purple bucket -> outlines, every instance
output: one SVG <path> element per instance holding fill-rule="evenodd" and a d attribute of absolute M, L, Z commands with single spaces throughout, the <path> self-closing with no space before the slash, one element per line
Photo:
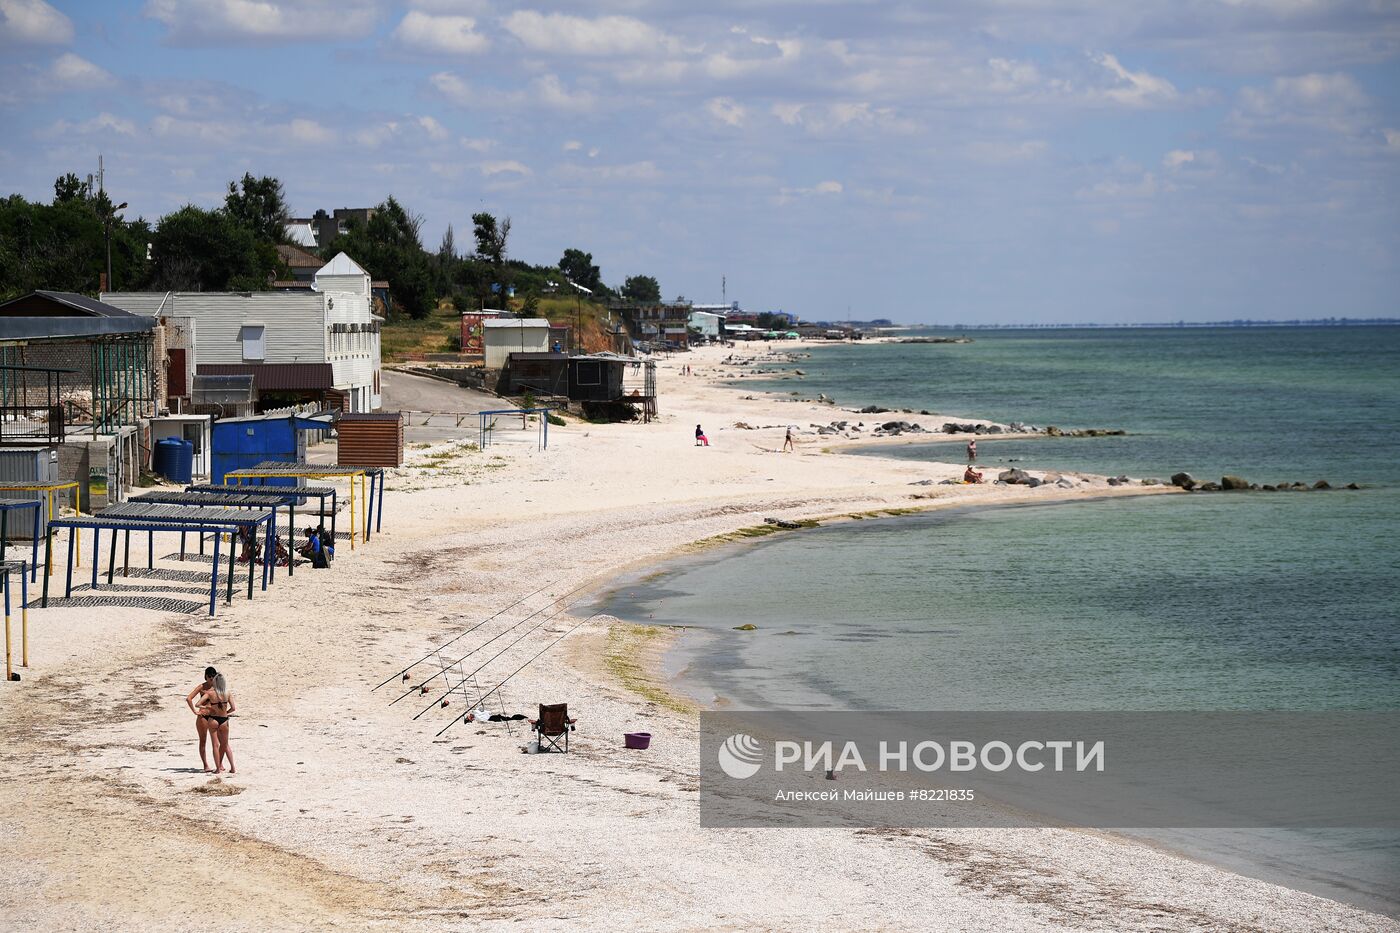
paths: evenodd
<path fill-rule="evenodd" d="M 624 740 L 625 748 L 630 749 L 643 750 L 648 749 L 651 739 L 651 734 L 648 732 L 637 732 L 624 734 Z"/>

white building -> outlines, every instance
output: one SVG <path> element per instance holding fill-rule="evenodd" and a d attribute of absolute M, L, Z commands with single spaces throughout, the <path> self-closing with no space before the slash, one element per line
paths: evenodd
<path fill-rule="evenodd" d="M 547 319 L 529 319 L 503 318 L 483 321 L 484 366 L 487 370 L 500 369 L 506 364 L 509 353 L 524 352 L 546 353 L 550 350 L 549 341 L 550 325 Z"/>
<path fill-rule="evenodd" d="M 695 329 L 704 340 L 711 342 L 718 342 L 721 336 L 721 329 L 725 320 L 724 314 L 707 311 L 692 310 L 688 320 L 689 327 Z"/>
<path fill-rule="evenodd" d="M 263 405 L 310 401 L 352 412 L 374 411 L 381 406 L 380 318 L 370 312 L 370 275 L 342 252 L 317 272 L 311 291 L 231 292 L 105 293 L 102 301 L 137 314 L 186 319 L 194 324 L 194 372 L 199 375 L 253 375 L 255 387 Z"/>

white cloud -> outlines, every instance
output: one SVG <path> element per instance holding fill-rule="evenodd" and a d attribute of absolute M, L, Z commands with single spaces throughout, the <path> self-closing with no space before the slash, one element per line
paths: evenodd
<path fill-rule="evenodd" d="M 447 72 L 440 72 L 432 75 L 429 80 L 435 89 L 451 102 L 463 106 L 467 106 L 478 102 L 471 86 L 457 75 Z"/>
<path fill-rule="evenodd" d="M 1152 198 L 1163 188 L 1154 174 L 1146 171 L 1137 179 L 1105 179 L 1090 187 L 1082 188 L 1075 193 L 1076 198 L 1083 200 L 1143 200 Z"/>
<path fill-rule="evenodd" d="M 458 75 L 448 72 L 440 72 L 431 76 L 429 81 L 440 94 L 454 104 L 465 107 L 516 108 L 530 106 L 538 106 L 575 112 L 590 110 L 596 103 L 595 95 L 585 90 L 573 90 L 566 86 L 556 74 L 546 74 L 535 78 L 525 89 L 510 91 L 491 89 L 479 91 Z"/>
<path fill-rule="evenodd" d="M 1400 154 L 1400 130 L 1387 128 L 1382 130 L 1382 135 L 1385 141 L 1385 147 L 1388 152 Z"/>
<path fill-rule="evenodd" d="M 377 148 L 383 145 L 395 136 L 399 128 L 399 123 L 395 121 L 388 121 L 359 129 L 352 136 L 357 145 L 368 148 Z"/>
<path fill-rule="evenodd" d="M 705 103 L 705 110 L 716 119 L 730 126 L 737 127 L 742 125 L 746 116 L 746 109 L 731 98 L 727 97 L 713 98 Z"/>
<path fill-rule="evenodd" d="M 778 120 L 787 126 L 799 126 L 814 134 L 832 134 L 852 127 L 875 128 L 896 132 L 906 132 L 916 127 L 911 121 L 900 118 L 892 107 L 877 106 L 867 101 L 837 101 L 829 103 L 807 103 L 777 102 L 770 107 L 771 111 Z"/>
<path fill-rule="evenodd" d="M 1038 158 L 1047 151 L 1047 143 L 1042 140 L 1005 141 L 1001 140 L 970 141 L 965 148 L 966 155 L 979 162 L 1003 163 L 1022 161 Z"/>
<path fill-rule="evenodd" d="M 649 160 L 618 165 L 583 165 L 576 163 L 568 163 L 555 168 L 554 174 L 566 180 L 594 183 L 619 181 L 628 182 L 639 182 L 660 180 L 662 174 L 655 164 Z"/>
<path fill-rule="evenodd" d="M 0 43 L 12 42 L 26 44 L 60 44 L 70 42 L 74 35 L 74 27 L 70 18 L 43 0 L 0 0 Z"/>
<path fill-rule="evenodd" d="M 562 149 L 563 152 L 581 151 L 583 147 L 583 142 L 576 140 L 569 140 L 563 144 Z"/>
<path fill-rule="evenodd" d="M 475 152 L 483 153 L 489 150 L 495 146 L 495 140 L 484 138 L 462 137 L 459 141 L 459 145 L 464 149 Z"/>
<path fill-rule="evenodd" d="M 824 180 L 810 187 L 784 187 L 779 190 L 778 203 L 788 203 L 796 199 L 815 196 L 824 196 L 839 195 L 844 192 L 844 186 L 841 182 L 834 180 Z"/>
<path fill-rule="evenodd" d="M 1329 130 L 1349 135 L 1361 132 L 1368 122 L 1369 98 L 1354 79 L 1343 73 L 1312 73 L 1298 76 L 1276 78 L 1269 86 L 1241 88 L 1237 107 L 1230 116 L 1230 122 L 1236 129 L 1247 133 L 1269 128 L 1292 127 Z"/>
<path fill-rule="evenodd" d="M 595 102 L 594 94 L 586 91 L 568 89 L 555 74 L 546 74 L 534 80 L 531 85 L 535 98 L 544 105 L 563 110 L 587 110 L 592 108 Z"/>
<path fill-rule="evenodd" d="M 479 167 L 482 174 L 488 177 L 505 174 L 514 174 L 524 176 L 533 174 L 529 168 L 517 160 L 503 160 L 501 161 L 491 161 L 482 163 Z"/>
<path fill-rule="evenodd" d="M 77 89 L 100 87 L 111 83 L 113 77 L 102 68 L 69 51 L 59 56 L 53 63 L 49 72 L 50 78 L 54 84 L 64 88 Z"/>
<path fill-rule="evenodd" d="M 316 121 L 304 118 L 295 118 L 288 123 L 278 128 L 292 141 L 300 144 L 316 146 L 328 144 L 335 140 L 335 135 L 332 131 Z"/>
<path fill-rule="evenodd" d="M 523 10 L 510 14 L 502 23 L 505 29 L 530 49 L 541 52 L 591 56 L 618 55 L 655 55 L 678 49 L 677 41 L 663 32 L 635 18 L 626 16 L 605 16 L 593 19 L 557 13 L 544 14 L 536 11 Z"/>
<path fill-rule="evenodd" d="M 470 16 L 436 15 L 414 10 L 409 12 L 393 31 L 392 38 L 402 45 L 419 51 L 457 55 L 470 55 L 485 51 L 489 46 L 489 40 L 476 30 L 476 20 Z"/>
<path fill-rule="evenodd" d="M 372 31 L 378 18 L 379 4 L 376 0 L 147 0 L 144 14 L 168 26 L 170 40 L 176 43 L 202 45 L 234 44 L 252 41 L 263 43 L 300 43 L 362 37 Z"/>
<path fill-rule="evenodd" d="M 186 119 L 161 113 L 152 120 L 151 129 L 156 136 L 167 139 L 210 144 L 220 147 L 245 146 L 268 152 L 280 152 L 287 148 L 322 147 L 335 142 L 338 137 L 335 131 L 314 120 L 303 118 L 294 118 L 285 122 L 265 122 L 244 118 L 224 120 L 210 119 Z"/>
<path fill-rule="evenodd" d="M 1145 71 L 1133 72 L 1124 67 L 1114 55 L 1103 52 L 1093 60 L 1107 70 L 1117 79 L 1115 84 L 1101 91 L 1101 96 L 1110 101 L 1130 107 L 1148 107 L 1174 103 L 1181 97 L 1174 85 L 1166 79 L 1154 76 Z"/>
<path fill-rule="evenodd" d="M 65 120 L 58 120 L 44 131 L 44 135 L 53 136 L 61 136 L 75 133 L 85 135 L 102 135 L 135 136 L 137 129 L 133 121 L 104 111 L 93 118 L 76 123 Z"/>
<path fill-rule="evenodd" d="M 1179 168 L 1196 160 L 1196 152 L 1189 150 L 1171 150 L 1165 154 L 1162 161 L 1164 167 L 1171 171 Z"/>
<path fill-rule="evenodd" d="M 445 139 L 450 135 L 447 129 L 436 119 L 428 114 L 417 118 L 416 122 L 421 129 L 433 140 L 441 140 Z"/>

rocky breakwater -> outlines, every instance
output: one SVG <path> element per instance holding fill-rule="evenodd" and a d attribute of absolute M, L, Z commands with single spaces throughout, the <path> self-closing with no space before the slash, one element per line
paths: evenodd
<path fill-rule="evenodd" d="M 1243 492 L 1252 491 L 1275 492 L 1321 491 L 1336 488 L 1326 480 L 1318 480 L 1310 484 L 1301 481 L 1285 482 L 1273 484 L 1257 484 L 1237 475 L 1223 475 L 1219 482 L 1212 481 L 1198 482 L 1190 473 L 1180 472 L 1173 475 L 1170 480 L 1171 484 L 1189 492 L 1213 492 L 1222 491 Z M 1357 490 L 1361 488 L 1357 483 L 1351 482 L 1342 487 L 1349 490 Z"/>
<path fill-rule="evenodd" d="M 942 433 L 949 434 L 995 435 L 1004 433 L 1019 434 L 1041 434 L 1051 437 L 1095 437 L 1126 436 L 1127 432 L 1122 429 L 1091 428 L 1066 430 L 1055 426 L 1041 428 L 1035 425 L 1018 422 L 1012 422 L 1005 426 L 986 422 L 945 422 L 942 427 Z"/>

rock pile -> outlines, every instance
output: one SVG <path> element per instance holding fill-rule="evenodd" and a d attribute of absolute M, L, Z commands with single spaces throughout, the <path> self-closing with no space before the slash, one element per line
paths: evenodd
<path fill-rule="evenodd" d="M 1310 486 L 1304 482 L 1296 481 L 1291 483 L 1267 484 L 1262 485 L 1250 482 L 1244 478 L 1236 475 L 1224 475 L 1219 482 L 1197 482 L 1189 473 L 1181 472 L 1171 476 L 1170 484 L 1189 491 L 1264 491 L 1268 492 L 1287 491 L 1328 490 L 1335 488 L 1326 480 L 1318 480 Z M 1344 488 L 1352 490 L 1361 489 L 1356 483 L 1350 483 Z M 1150 485 L 1156 482 L 1144 480 L 1143 485 Z"/>
<path fill-rule="evenodd" d="M 878 426 L 873 432 L 873 436 L 896 436 L 907 433 L 930 433 L 920 425 L 905 421 L 890 421 Z"/>

